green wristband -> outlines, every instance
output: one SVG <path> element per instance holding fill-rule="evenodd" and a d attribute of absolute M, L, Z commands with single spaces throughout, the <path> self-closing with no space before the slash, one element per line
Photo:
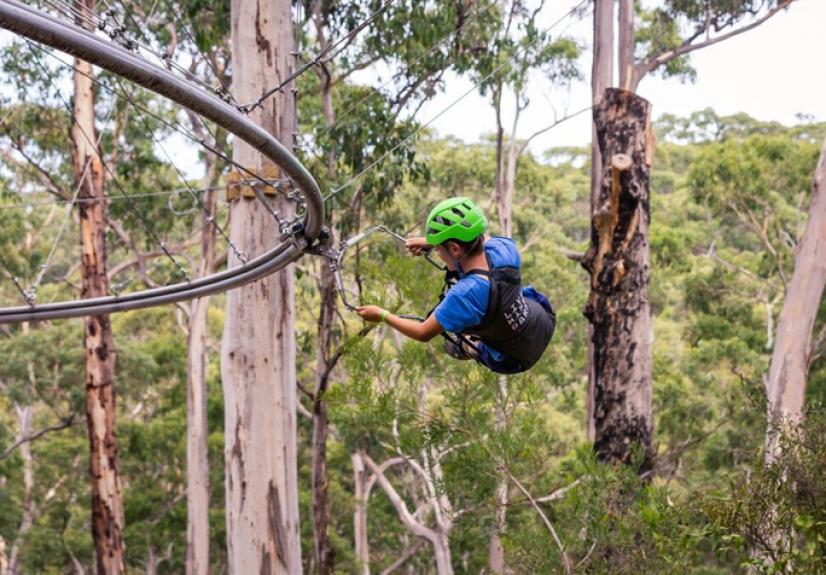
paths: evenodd
<path fill-rule="evenodd" d="M 389 311 L 387 310 L 382 310 L 381 314 L 380 315 L 380 321 L 384 323 L 385 321 L 386 323 L 386 319 L 389 314 Z"/>

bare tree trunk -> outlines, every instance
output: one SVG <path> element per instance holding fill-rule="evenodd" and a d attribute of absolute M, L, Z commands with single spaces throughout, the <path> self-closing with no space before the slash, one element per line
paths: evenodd
<path fill-rule="evenodd" d="M 766 438 L 765 464 L 769 465 L 775 462 L 781 451 L 780 435 L 784 427 L 798 423 L 802 420 L 808 374 L 810 364 L 809 359 L 813 352 L 812 335 L 826 281 L 826 143 L 825 139 L 813 182 L 809 210 L 809 217 L 805 233 L 797 248 L 794 270 L 785 298 L 778 324 L 776 341 L 772 356 L 767 384 L 768 412 L 768 428 Z"/>
<path fill-rule="evenodd" d="M 507 225 L 502 218 L 503 215 L 499 207 L 504 201 L 505 189 L 505 164 L 504 131 L 502 120 L 502 100 L 503 86 L 500 80 L 495 89 L 493 95 L 493 102 L 495 114 L 496 126 L 496 162 L 495 177 L 494 202 L 497 207 L 497 214 L 499 217 L 500 228 L 504 229 Z M 500 231 L 504 235 L 506 235 L 504 231 Z"/>
<path fill-rule="evenodd" d="M 356 556 L 360 563 L 359 570 L 360 575 L 370 575 L 369 556 L 369 545 L 367 529 L 367 510 L 368 504 L 367 475 L 361 449 L 351 454 L 351 461 L 353 469 L 355 490 L 354 533 L 354 545 Z"/>
<path fill-rule="evenodd" d="M 10 575 L 20 575 L 20 551 L 26 535 L 33 525 L 35 512 L 33 495 L 34 485 L 34 469 L 30 442 L 26 441 L 20 444 L 19 451 L 23 464 L 23 513 L 17 535 L 11 548 L 7 569 Z M 31 405 L 20 405 L 15 403 L 14 407 L 17 415 L 19 431 L 18 439 L 26 438 L 31 434 L 32 420 L 33 415 Z M 4 575 L 6 570 L 0 571 Z"/>
<path fill-rule="evenodd" d="M 500 471 L 495 496 L 495 506 L 494 530 L 489 543 L 489 567 L 492 574 L 504 574 L 506 567 L 501 537 L 506 525 L 506 516 L 508 501 L 508 476 Z M 507 391 L 507 381 L 505 376 L 500 376 L 498 380 L 499 388 L 496 398 L 496 404 L 494 408 L 494 429 L 501 433 L 507 423 L 506 401 Z"/>
<path fill-rule="evenodd" d="M 0 538 L 0 575 L 8 575 L 8 562 L 5 550 L 6 549 L 6 545 L 5 541 L 1 535 Z"/>
<path fill-rule="evenodd" d="M 272 575 L 300 573 L 302 568 L 298 516 L 294 297 L 294 269 L 287 268 L 256 282 L 228 292 L 221 364 L 225 403 L 225 446 L 228 561 L 230 574 L 267 573 Z M 293 40 L 290 0 L 232 0 L 231 15 L 234 93 L 237 100 L 248 103 L 286 78 L 289 72 Z M 279 241 L 279 229 L 269 212 L 255 199 L 247 199 L 243 193 L 231 205 L 230 238 L 247 257 L 258 255 Z M 294 112 L 291 95 L 277 93 L 251 114 L 253 121 L 277 136 L 285 147 L 291 148 Z M 267 176 L 275 171 L 252 147 L 236 141 L 232 159 L 254 172 Z M 283 218 L 292 216 L 293 208 L 284 196 L 278 196 L 273 207 Z M 228 265 L 239 266 L 238 257 L 231 252 Z"/>
<path fill-rule="evenodd" d="M 599 458 L 605 461 L 631 463 L 636 445 L 643 448 L 643 469 L 649 469 L 653 461 L 651 397 L 652 360 L 651 355 L 652 329 L 648 293 L 650 271 L 648 237 L 650 215 L 649 196 L 649 173 L 654 150 L 650 121 L 650 103 L 632 93 L 614 88 L 606 90 L 602 103 L 593 111 L 603 165 L 602 187 L 596 211 L 593 215 L 591 245 L 582 264 L 591 275 L 591 293 L 585 311 L 593 330 L 595 450 Z"/>
<path fill-rule="evenodd" d="M 513 230 L 513 224 L 512 217 L 515 192 L 515 183 L 520 149 L 516 142 L 518 122 L 521 110 L 517 106 L 507 147 L 507 154 L 505 154 L 504 145 L 500 134 L 497 138 L 497 170 L 501 169 L 500 164 L 504 163 L 504 170 L 497 182 L 499 189 L 497 196 L 497 209 L 500 225 L 500 233 L 504 236 L 511 237 Z"/>
<path fill-rule="evenodd" d="M 207 373 L 208 363 L 207 344 L 209 297 L 195 299 L 191 304 L 188 331 L 188 383 L 187 406 L 187 544 L 186 575 L 207 575 L 209 571 L 209 479 L 207 405 Z M 208 275 L 213 270 L 215 259 L 215 228 L 208 223 L 203 227 L 201 239 L 201 268 L 199 273 L 201 277 Z M 207 190 L 204 202 L 212 218 L 215 214 L 217 196 L 215 190 Z M 214 163 L 205 182 L 205 187 L 209 188 L 214 181 Z"/>
<path fill-rule="evenodd" d="M 637 82 L 635 75 L 636 66 L 634 49 L 635 45 L 635 28 L 634 21 L 635 13 L 634 0 L 619 0 L 619 23 L 618 27 L 619 45 L 618 53 L 619 57 L 619 87 L 625 90 L 636 92 Z"/>
<path fill-rule="evenodd" d="M 123 536 L 124 520 L 121 487 L 117 462 L 117 446 L 115 430 L 115 397 L 113 380 L 116 356 L 110 322 L 107 315 L 84 317 L 84 334 L 87 422 L 90 450 L 90 473 L 92 481 L 92 529 L 96 552 L 98 575 L 125 573 Z M 71 129 L 72 154 L 75 184 L 79 186 L 79 213 L 81 237 L 82 298 L 94 298 L 108 295 L 108 281 L 106 272 L 105 217 L 105 202 L 88 200 L 104 197 L 104 174 L 100 151 L 96 150 L 95 103 L 92 65 L 75 59 L 73 113 L 75 120 Z M 96 14 L 96 0 L 75 1 L 76 9 Z M 83 173 L 88 162 L 89 167 L 85 179 Z"/>
<path fill-rule="evenodd" d="M 329 385 L 333 366 L 332 351 L 334 340 L 333 328 L 335 324 L 337 291 L 334 275 L 327 265 L 322 264 L 318 284 L 321 306 L 317 326 L 316 383 L 313 395 L 312 474 L 313 542 L 315 572 L 321 575 L 331 575 L 334 571 L 334 554 L 329 535 L 329 516 L 327 454 L 326 450 L 329 427 L 328 409 L 325 395 Z M 331 127 L 335 122 L 332 94 L 332 78 L 328 67 L 318 67 L 317 71 L 321 87 L 322 110 L 326 126 Z M 321 1 L 317 0 L 312 3 L 311 9 L 320 51 L 329 47 L 321 14 Z M 326 160 L 327 177 L 331 182 L 336 180 L 336 157 L 331 149 Z M 333 225 L 332 212 L 328 212 L 326 224 L 331 231 Z"/>
<path fill-rule="evenodd" d="M 595 0 L 594 13 L 594 30 L 592 76 L 592 105 L 597 106 L 602 99 L 604 90 L 613 84 L 614 32 L 614 0 Z M 593 440 L 595 435 L 594 418 L 594 396 L 595 392 L 594 353 L 592 338 L 592 329 L 589 324 L 588 365 L 588 390 L 586 400 L 586 435 L 589 440 Z M 592 133 L 591 184 L 591 213 L 594 214 L 598 206 L 601 184 L 603 164 L 595 124 Z"/>

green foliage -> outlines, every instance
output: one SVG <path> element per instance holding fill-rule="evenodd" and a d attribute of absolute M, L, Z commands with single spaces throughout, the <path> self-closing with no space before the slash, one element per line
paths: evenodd
<path fill-rule="evenodd" d="M 704 496 L 700 507 L 717 539 L 718 552 L 736 556 L 742 565 L 750 567 L 755 572 L 769 574 L 790 572 L 797 573 L 826 573 L 826 492 L 822 479 L 826 473 L 826 414 L 822 407 L 816 405 L 809 409 L 804 423 L 782 430 L 781 453 L 774 463 L 768 467 L 756 463 L 747 478 L 739 477 L 724 488 L 710 491 Z"/>
<path fill-rule="evenodd" d="M 352 455 L 361 450 L 380 464 L 400 457 L 385 473 L 421 523 L 435 525 L 434 498 L 450 502 L 450 547 L 456 573 L 480 573 L 488 568 L 488 543 L 496 527 L 497 489 L 503 480 L 509 485 L 506 525 L 502 538 L 509 567 L 515 573 L 558 573 L 564 559 L 545 521 L 553 525 L 576 572 L 710 574 L 762 572 L 824 572 L 824 413 L 813 408 L 803 429 L 787 438 L 781 462 L 766 470 L 761 463 L 765 418 L 762 378 L 767 369 L 774 326 L 805 219 L 811 174 L 825 125 L 806 120 L 792 127 L 704 110 L 686 118 L 664 117 L 656 127 L 660 140 L 652 175 L 651 302 L 654 319 L 654 390 L 658 459 L 653 475 L 640 479 L 633 468 L 606 467 L 593 460 L 584 431 L 588 331 L 582 312 L 588 295 L 588 276 L 566 255 L 586 250 L 590 237 L 587 150 L 565 147 L 519 158 L 513 235 L 522 250 L 524 279 L 549 295 L 558 311 L 558 329 L 546 356 L 529 373 L 501 380 L 474 364 L 449 359 L 437 339 L 428 344 L 397 340 L 383 325 L 360 337 L 358 318 L 343 310 L 333 336 L 343 352 L 327 395 L 332 429 L 328 447 L 331 535 L 338 573 L 360 573 L 353 546 L 353 513 L 362 502 L 367 509 L 372 571 L 386 569 L 415 538 L 408 533 L 382 489 L 375 484 L 368 501 L 355 501 Z M 378 222 L 400 232 L 417 233 L 431 204 L 457 194 L 474 197 L 491 215 L 496 159 L 494 139 L 471 144 L 422 132 L 412 113 L 439 90 L 448 71 L 480 78 L 496 71 L 481 88 L 488 95 L 505 86 L 522 96 L 537 72 L 559 87 L 578 77 L 579 43 L 543 32 L 528 6 L 515 2 L 512 34 L 502 33 L 509 13 L 499 2 L 393 2 L 343 53 L 299 79 L 299 153 L 328 193 L 384 158 L 330 203 L 340 237 Z M 18 447 L 0 460 L 0 535 L 9 546 L 21 544 L 24 573 L 56 573 L 92 563 L 80 321 L 4 327 L 0 333 L 0 453 L 11 447 L 20 433 L 16 408 L 32 407 L 34 431 L 74 418 L 74 425 L 32 441 L 35 519 L 27 535 L 17 538 L 26 505 L 24 457 Z M 181 573 L 185 562 L 186 340 L 175 308 L 116 315 L 118 421 L 129 571 L 145 570 L 148 556 L 164 557 L 159 573 Z M 39 67 L 35 53 L 19 43 L 4 46 L 4 107 L 9 113 L 1 145 L 17 151 L 0 159 L 0 200 L 12 204 L 72 191 L 68 122 L 54 88 L 68 79 L 54 63 Z M 424 261 L 406 256 L 395 241 L 377 235 L 347 256 L 344 273 L 355 300 L 422 316 L 437 302 L 442 276 Z M 97 123 L 105 128 L 102 146 L 127 194 L 142 194 L 181 185 L 158 144 L 172 137 L 163 121 L 142 118 L 101 89 Z M 639 13 L 638 58 L 674 48 L 710 8 L 716 30 L 743 23 L 774 3 L 671 1 Z M 223 321 L 223 297 L 214 297 L 210 309 L 208 398 L 212 569 L 226 569 L 223 470 L 223 403 L 217 354 Z M 128 262 L 133 250 L 156 250 L 154 236 L 186 238 L 201 220 L 197 212 L 175 218 L 162 197 L 137 200 L 140 219 L 128 205 L 113 202 L 108 215 L 130 234 L 134 247 L 112 232 L 110 266 Z M 63 212 L 0 210 L 0 248 L 10 269 L 28 282 L 40 267 Z M 207 52 L 225 82 L 231 69 L 227 44 L 229 2 L 191 0 L 177 10 L 195 35 L 178 37 L 181 52 L 192 53 L 197 71 L 209 68 L 197 53 Z M 304 259 L 297 268 L 297 370 L 304 390 L 316 385 L 319 262 Z M 343 37 L 383 4 L 371 1 L 319 3 L 327 39 Z M 301 533 L 304 557 L 311 556 L 310 496 L 311 424 L 299 419 Z M 69 280 L 75 236 L 67 235 L 39 297 L 55 298 L 75 291 Z M 813 352 L 808 402 L 826 398 L 826 341 Z M 359 85 L 353 75 L 379 61 L 394 82 L 380 89 Z M 749 553 L 768 530 L 788 544 L 762 564 Z M 132 91 L 132 97 L 168 121 L 179 113 L 143 91 Z M 159 22 L 173 20 L 175 7 L 165 1 L 127 4 L 136 15 L 156 7 Z M 412 573 L 434 572 L 431 549 L 426 545 L 406 563 Z M 318 53 L 312 19 L 301 23 L 301 56 Z M 167 26 L 153 25 L 144 32 L 161 46 L 171 42 Z M 692 77 L 687 59 L 672 60 L 665 74 Z M 166 262 L 152 266 L 153 279 L 171 279 L 173 268 Z M 0 290 L 8 302 L 19 296 L 4 278 Z M 327 72 L 334 78 L 327 103 L 322 97 Z M 816 330 L 826 324 L 826 302 L 822 303 Z"/>
<path fill-rule="evenodd" d="M 698 44 L 708 39 L 743 28 L 785 2 L 784 0 L 666 0 L 650 8 L 643 7 L 642 2 L 636 2 L 637 20 L 635 34 L 635 54 L 637 59 L 644 62 L 653 61 L 658 57 L 689 45 Z M 693 81 L 696 77 L 696 71 L 690 66 L 689 53 L 670 59 L 656 71 L 665 77 L 673 77 Z"/>

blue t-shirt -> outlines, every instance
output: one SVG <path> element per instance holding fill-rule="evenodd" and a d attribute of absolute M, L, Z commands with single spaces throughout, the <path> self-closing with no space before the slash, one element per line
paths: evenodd
<path fill-rule="evenodd" d="M 436 320 L 448 332 L 459 333 L 480 323 L 484 317 L 488 306 L 490 287 L 489 281 L 487 277 L 476 274 L 465 275 L 460 272 L 460 279 L 450 290 L 434 312 Z M 521 268 L 521 257 L 513 239 L 502 237 L 493 237 L 485 242 L 484 249 L 493 268 L 510 267 Z M 502 360 L 505 356 L 499 352 L 486 346 L 496 360 Z"/>

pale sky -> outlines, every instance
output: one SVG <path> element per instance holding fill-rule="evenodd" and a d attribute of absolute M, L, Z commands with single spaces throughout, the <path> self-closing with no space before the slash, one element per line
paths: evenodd
<path fill-rule="evenodd" d="M 758 119 L 779 121 L 786 124 L 795 123 L 795 113 L 809 114 L 826 121 L 826 65 L 822 63 L 824 26 L 826 22 L 826 0 L 796 0 L 787 11 L 781 12 L 759 27 L 713 46 L 692 53 L 691 62 L 697 72 L 697 81 L 693 84 L 647 76 L 640 85 L 638 93 L 652 102 L 654 118 L 665 113 L 684 115 L 709 107 L 724 115 L 743 111 Z M 475 141 L 494 130 L 493 110 L 488 101 L 473 93 L 433 123 L 433 127 L 442 135 L 451 134 L 468 141 Z M 582 64 L 585 80 L 573 86 L 569 93 L 554 93 L 549 96 L 559 110 L 568 105 L 571 112 L 589 105 L 591 16 L 570 26 L 567 32 L 586 41 L 588 45 Z M 590 116 L 586 113 L 538 138 L 531 147 L 536 154 L 552 146 L 582 145 L 590 141 Z M 551 109 L 539 88 L 532 91 L 531 106 L 524 115 L 519 132 L 523 137 L 553 120 Z M 446 93 L 438 96 L 419 113 L 419 120 L 426 122 L 473 85 L 467 80 L 454 77 L 448 81 Z M 548 24 L 579 2 L 573 0 L 557 0 L 549 9 Z M 554 30 L 561 33 L 564 24 Z"/>
<path fill-rule="evenodd" d="M 788 124 L 795 123 L 795 114 L 813 115 L 818 120 L 826 120 L 826 67 L 821 60 L 823 51 L 821 40 L 826 22 L 826 0 L 795 0 L 790 7 L 756 29 L 691 54 L 691 62 L 697 72 L 697 82 L 685 84 L 676 79 L 664 80 L 650 75 L 643 80 L 638 93 L 652 102 L 654 118 L 666 113 L 684 115 L 709 107 L 724 115 L 743 111 L 760 120 L 773 120 Z M 590 52 L 592 18 L 590 14 L 581 20 L 566 18 L 552 33 L 572 35 L 587 44 L 580 63 L 585 78 L 571 86 L 570 90 L 549 90 L 548 84 L 538 77 L 531 81 L 531 105 L 521 118 L 518 136 L 523 137 L 553 121 L 552 103 L 561 114 L 582 109 L 590 104 Z M 474 91 L 434 121 L 431 128 L 441 135 L 454 135 L 470 143 L 494 132 L 494 115 L 490 103 Z M 550 147 L 587 144 L 590 140 L 590 113 L 584 113 L 534 140 L 531 149 L 538 155 Z M 417 119 L 424 125 L 472 87 L 470 80 L 448 74 L 445 90 L 420 110 Z M 195 148 L 183 142 L 168 147 L 174 159 L 189 175 L 196 176 Z M 542 16 L 545 27 L 555 22 L 570 11 L 581 0 L 550 0 Z M 356 81 L 374 85 L 381 84 L 381 70 L 373 67 L 353 77 Z M 510 110 L 506 100 L 505 125 L 510 125 Z M 7 41 L 10 35 L 0 30 L 0 40 Z M 644 0 L 647 6 L 661 0 Z"/>

